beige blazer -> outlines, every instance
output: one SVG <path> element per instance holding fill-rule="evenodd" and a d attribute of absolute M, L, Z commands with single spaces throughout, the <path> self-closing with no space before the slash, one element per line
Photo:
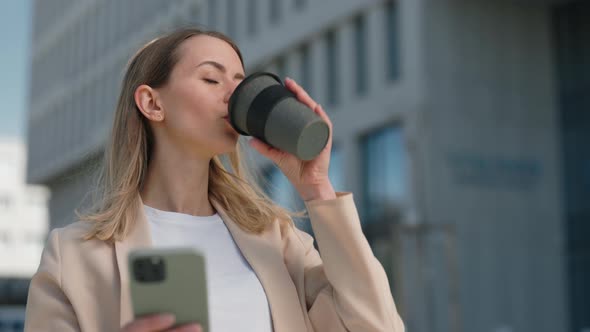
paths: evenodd
<path fill-rule="evenodd" d="M 273 224 L 261 235 L 254 235 L 241 230 L 213 200 L 212 203 L 229 230 L 234 240 L 260 280 L 268 300 L 275 332 L 330 331 L 378 331 L 403 332 L 404 327 L 393 300 L 384 270 L 373 254 L 362 232 L 352 193 L 337 193 L 337 199 L 307 202 L 306 205 L 322 257 L 313 247 L 313 237 L 293 227 L 280 227 L 278 222 Z M 31 280 L 26 311 L 25 331 L 117 331 L 133 317 L 128 286 L 127 253 L 132 248 L 151 246 L 150 230 L 142 206 L 138 206 L 139 217 L 126 240 L 110 244 L 96 239 L 85 241 L 80 237 L 89 229 L 89 223 L 77 222 L 63 228 L 51 231 L 37 272 Z"/>

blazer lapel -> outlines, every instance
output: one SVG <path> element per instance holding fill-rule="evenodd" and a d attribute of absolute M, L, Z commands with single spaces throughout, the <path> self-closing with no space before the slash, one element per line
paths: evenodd
<path fill-rule="evenodd" d="M 144 247 L 150 247 L 152 244 L 151 236 L 148 223 L 142 208 L 143 204 L 139 197 L 138 202 L 135 208 L 136 218 L 135 222 L 126 238 L 122 241 L 115 242 L 115 250 L 120 279 L 120 327 L 129 322 L 133 319 L 132 305 L 130 297 L 128 265 L 128 254 L 132 249 Z"/>
<path fill-rule="evenodd" d="M 282 254 L 282 248 L 279 224 L 275 223 L 261 235 L 250 234 L 244 231 L 226 214 L 224 210 L 215 200 L 211 199 L 212 204 L 218 212 L 240 250 L 255 272 L 265 291 L 269 304 L 275 332 L 296 331 L 306 331 L 305 320 L 295 286 L 285 265 Z M 126 238 L 122 241 L 115 242 L 115 251 L 120 280 L 120 326 L 130 322 L 133 318 L 129 287 L 128 261 L 127 256 L 130 250 L 143 247 L 150 247 L 152 243 L 151 235 L 146 217 L 143 211 L 143 203 L 139 197 L 136 209 L 136 221 Z"/>
<path fill-rule="evenodd" d="M 226 214 L 221 206 L 216 201 L 210 200 L 224 222 L 242 253 L 254 270 L 264 289 L 269 303 L 275 332 L 294 331 L 303 331 L 307 329 L 295 286 L 285 265 L 283 258 L 279 224 L 276 222 L 262 234 L 258 235 L 248 233 L 243 230 Z"/>

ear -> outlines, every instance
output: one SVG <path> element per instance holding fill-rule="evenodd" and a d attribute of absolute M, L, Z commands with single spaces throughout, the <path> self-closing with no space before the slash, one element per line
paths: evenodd
<path fill-rule="evenodd" d="M 147 85 L 143 84 L 138 87 L 135 91 L 134 95 L 134 99 L 137 106 L 140 111 L 148 120 L 156 122 L 162 122 L 165 116 L 164 111 L 160 104 L 158 93 L 154 89 Z"/>

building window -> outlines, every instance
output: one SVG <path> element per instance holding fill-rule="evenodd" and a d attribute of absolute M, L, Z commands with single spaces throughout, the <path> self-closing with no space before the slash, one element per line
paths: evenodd
<path fill-rule="evenodd" d="M 248 13 L 247 27 L 247 31 L 249 35 L 255 35 L 257 31 L 258 13 L 258 5 L 257 0 L 248 0 L 247 6 L 248 5 L 247 11 Z"/>
<path fill-rule="evenodd" d="M 201 19 L 200 14 L 201 16 L 201 10 L 200 5 L 195 4 L 191 6 L 189 13 L 189 22 L 191 22 L 197 24 L 202 24 Z"/>
<path fill-rule="evenodd" d="M 98 57 L 104 53 L 103 47 L 104 48 L 105 25 L 105 21 L 104 8 L 100 7 L 101 8 L 97 9 L 95 21 L 95 30 L 96 28 L 95 35 L 95 56 Z M 67 48 L 69 51 L 69 43 Z"/>
<path fill-rule="evenodd" d="M 289 181 L 279 168 L 273 164 L 270 166 L 263 172 L 266 182 L 264 186 L 265 191 L 276 203 L 282 207 L 292 210 L 294 209 L 295 205 L 294 197 L 293 196 L 292 187 Z"/>
<path fill-rule="evenodd" d="M 399 31 L 398 8 L 395 1 L 388 1 L 386 5 L 386 28 L 387 30 L 385 34 L 386 38 L 386 62 L 387 76 L 388 80 L 394 80 L 398 78 L 400 74 L 399 39 Z"/>
<path fill-rule="evenodd" d="M 15 331 L 20 331 L 24 330 L 24 321 L 17 320 L 12 322 L 12 330 Z"/>
<path fill-rule="evenodd" d="M 327 93 L 327 101 L 329 105 L 335 105 L 338 103 L 339 95 L 338 91 L 340 86 L 339 79 L 339 75 L 338 71 L 340 59 L 338 55 L 337 45 L 336 34 L 334 30 L 329 30 L 325 36 L 326 46 L 326 69 L 327 85 L 326 89 Z"/>
<path fill-rule="evenodd" d="M 303 9 L 307 4 L 307 0 L 295 0 L 294 3 L 295 8 L 299 10 Z"/>
<path fill-rule="evenodd" d="M 217 19 L 217 15 L 218 9 L 217 4 L 218 6 L 218 0 L 209 0 L 207 4 L 208 15 L 207 20 L 207 25 L 208 25 L 210 29 L 216 29 Z"/>
<path fill-rule="evenodd" d="M 9 244 L 10 240 L 10 233 L 9 235 L 8 231 L 1 231 L 0 229 L 0 243 L 7 244 Z"/>
<path fill-rule="evenodd" d="M 270 8 L 269 12 L 270 18 L 269 16 L 271 24 L 272 23 L 276 23 L 281 19 L 281 15 L 280 0 L 270 0 L 270 4 L 269 2 Z"/>
<path fill-rule="evenodd" d="M 117 44 L 121 33 L 122 33 L 121 28 L 120 16 L 121 18 L 120 9 L 121 4 L 117 1 L 112 1 L 111 15 L 111 19 L 110 23 L 111 25 L 111 33 L 110 48 L 114 48 Z M 80 44 L 82 44 L 83 37 L 80 37 Z"/>
<path fill-rule="evenodd" d="M 44 238 L 40 233 L 32 232 L 29 231 L 24 234 L 23 239 L 26 244 L 43 244 L 44 240 Z"/>
<path fill-rule="evenodd" d="M 312 83 L 313 82 L 312 75 L 311 61 L 310 50 L 309 44 L 303 44 L 300 49 L 301 61 L 301 82 L 304 89 L 311 95 L 313 90 Z"/>
<path fill-rule="evenodd" d="M 331 153 L 329 169 L 329 177 L 333 187 L 337 191 L 343 191 L 345 186 L 344 179 L 344 165 L 342 153 L 340 148 L 333 146 Z"/>
<path fill-rule="evenodd" d="M 236 1 L 234 0 L 227 0 L 226 6 L 227 14 L 227 31 L 229 36 L 233 38 L 236 38 Z"/>
<path fill-rule="evenodd" d="M 287 74 L 286 65 L 286 61 L 285 56 L 279 56 L 276 61 L 276 67 L 277 73 L 276 73 L 283 81 Z"/>
<path fill-rule="evenodd" d="M 590 145 L 590 101 L 588 94 L 590 87 L 590 62 L 588 42 L 590 38 L 590 27 L 588 19 L 590 15 L 590 3 L 586 1 L 573 1 L 558 5 L 553 10 L 553 35 L 555 39 L 556 66 L 559 113 L 557 121 L 560 130 L 563 198 L 563 226 L 566 236 L 564 259 L 567 263 L 567 269 L 569 293 L 569 331 L 585 332 L 590 330 L 590 261 L 590 205 L 587 200 L 590 195 L 590 157 L 587 152 Z"/>
<path fill-rule="evenodd" d="M 12 204 L 12 200 L 11 200 L 10 196 L 6 195 L 0 195 L 0 209 L 6 209 L 6 210 L 10 208 Z"/>
<path fill-rule="evenodd" d="M 91 132 L 95 124 L 93 120 L 93 115 L 96 110 L 96 104 L 93 103 L 93 93 L 95 93 L 94 87 L 96 81 L 94 81 L 85 88 L 84 99 L 84 117 L 85 127 L 88 129 L 84 132 L 80 133 L 80 139 L 82 140 L 86 139 L 88 144 L 90 140 L 88 133 Z"/>
<path fill-rule="evenodd" d="M 368 48 L 367 41 L 368 38 L 367 33 L 367 25 L 365 16 L 359 14 L 354 21 L 354 42 L 355 66 L 355 90 L 358 95 L 361 95 L 366 93 L 368 86 L 368 65 L 367 52 Z"/>
<path fill-rule="evenodd" d="M 406 167 L 407 157 L 403 142 L 403 137 L 401 128 L 397 126 L 392 126 L 377 131 L 368 135 L 362 139 L 362 149 L 364 196 L 363 222 L 379 222 L 397 212 L 389 210 L 403 204 L 407 195 L 407 172 Z"/>

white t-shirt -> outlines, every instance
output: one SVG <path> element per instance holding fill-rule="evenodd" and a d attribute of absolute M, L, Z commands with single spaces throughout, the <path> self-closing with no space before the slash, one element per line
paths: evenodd
<path fill-rule="evenodd" d="M 212 332 L 237 331 L 267 332 L 272 330 L 271 316 L 268 302 L 263 288 L 255 273 L 235 243 L 219 214 L 204 217 L 158 210 L 144 205 L 144 210 L 151 229 L 153 247 L 192 247 L 205 254 L 209 310 L 210 328 Z"/>

